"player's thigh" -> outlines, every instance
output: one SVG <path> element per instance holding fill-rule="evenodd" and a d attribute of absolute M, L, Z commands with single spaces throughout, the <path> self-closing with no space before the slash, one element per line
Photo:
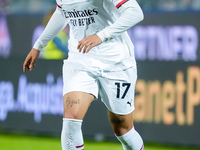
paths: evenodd
<path fill-rule="evenodd" d="M 132 113 L 124 115 L 122 115 L 116 114 L 108 110 L 108 114 L 109 120 L 111 124 L 113 130 L 116 135 L 119 136 L 123 135 L 129 131 L 133 128 L 133 117 Z"/>
<path fill-rule="evenodd" d="M 90 72 L 85 71 L 81 70 L 78 65 L 73 64 L 64 62 L 63 69 L 63 95 L 64 95 L 71 92 L 78 91 L 86 93 L 89 93 L 95 96 L 96 98 L 98 95 L 98 87 L 96 79 Z"/>
<path fill-rule="evenodd" d="M 98 96 L 98 86 L 95 78 L 90 72 L 84 71 L 79 68 L 79 66 L 73 64 L 67 63 L 64 62 L 63 69 L 63 90 L 64 116 L 65 118 L 82 119 L 83 119 L 84 116 L 90 104 L 94 98 Z"/>
<path fill-rule="evenodd" d="M 64 113 L 64 118 L 78 119 L 82 120 L 84 117 L 90 105 L 94 98 L 95 97 L 91 94 L 83 92 L 75 91 L 74 92 L 70 92 L 64 95 L 63 97 Z"/>

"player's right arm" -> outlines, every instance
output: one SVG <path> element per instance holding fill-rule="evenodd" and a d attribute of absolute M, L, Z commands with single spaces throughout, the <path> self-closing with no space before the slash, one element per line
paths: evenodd
<path fill-rule="evenodd" d="M 62 12 L 61 9 L 57 3 L 58 6 L 48 23 L 40 37 L 39 37 L 33 47 L 34 48 L 40 51 L 43 50 L 44 47 L 47 46 L 47 45 L 52 39 L 56 37 L 56 35 L 62 31 L 67 24 L 68 24 L 69 20 L 64 17 Z"/>
<path fill-rule="evenodd" d="M 37 66 L 35 64 L 37 60 L 38 56 L 39 58 L 40 51 L 34 48 L 33 47 L 27 56 L 24 62 L 23 67 L 23 72 L 26 72 L 26 68 L 27 69 L 30 71 L 32 71 L 33 67 Z"/>
<path fill-rule="evenodd" d="M 39 56 L 40 52 L 59 32 L 61 32 L 68 23 L 68 21 L 63 15 L 61 9 L 57 3 L 58 8 L 57 6 L 56 10 L 52 16 L 40 37 L 38 38 L 33 47 L 27 56 L 24 62 L 23 67 L 23 71 L 26 72 L 26 68 L 27 69 L 31 71 L 32 71 L 32 68 L 35 67 L 35 63 L 37 59 Z"/>

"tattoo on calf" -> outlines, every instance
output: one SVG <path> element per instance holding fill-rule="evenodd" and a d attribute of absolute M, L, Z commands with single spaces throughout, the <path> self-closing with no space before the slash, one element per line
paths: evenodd
<path fill-rule="evenodd" d="M 75 100 L 71 100 L 68 96 L 65 102 L 66 102 L 66 107 L 71 107 L 75 104 L 80 104 L 80 99 Z"/>
<path fill-rule="evenodd" d="M 111 121 L 113 123 L 117 124 L 121 124 L 125 122 L 125 118 L 121 118 L 115 117 L 116 118 L 112 118 Z"/>

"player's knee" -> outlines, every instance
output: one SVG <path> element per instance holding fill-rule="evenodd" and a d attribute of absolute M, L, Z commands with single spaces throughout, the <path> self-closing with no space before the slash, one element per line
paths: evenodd
<path fill-rule="evenodd" d="M 132 127 L 133 126 L 129 125 L 130 124 L 126 122 L 125 118 L 121 117 L 113 117 L 115 118 L 111 118 L 110 120 L 114 133 L 118 136 L 119 136 L 123 135 L 129 131 Z"/>
<path fill-rule="evenodd" d="M 63 118 L 76 119 L 82 119 L 80 120 L 84 119 L 82 118 L 78 109 L 79 108 L 64 108 Z"/>
<path fill-rule="evenodd" d="M 119 127 L 121 126 L 117 126 L 113 128 L 114 133 L 118 136 L 121 136 L 127 133 L 130 129 L 129 128 Z"/>
<path fill-rule="evenodd" d="M 74 112 L 64 111 L 63 118 L 74 119 L 83 119 L 79 117 L 78 112 L 76 112 L 72 111 Z"/>

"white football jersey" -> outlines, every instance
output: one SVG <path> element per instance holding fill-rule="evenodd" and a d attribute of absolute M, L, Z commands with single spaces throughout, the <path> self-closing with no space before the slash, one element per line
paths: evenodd
<path fill-rule="evenodd" d="M 48 41 L 46 37 L 50 37 L 59 31 L 57 30 L 53 33 L 54 28 L 58 28 L 62 29 L 64 27 L 58 24 L 69 24 L 70 28 L 70 38 L 68 42 L 69 50 L 69 57 L 67 61 L 74 63 L 79 64 L 88 70 L 88 68 L 92 69 L 103 70 L 108 70 L 113 71 L 125 69 L 135 65 L 134 47 L 126 31 L 133 26 L 139 22 L 143 19 L 143 14 L 141 9 L 135 0 L 57 0 L 57 9 L 55 13 L 52 20 L 47 27 L 47 31 L 39 38 L 34 47 L 34 48 L 39 49 L 45 46 Z M 97 46 L 92 48 L 89 52 L 84 54 L 80 53 L 77 49 L 78 42 L 87 36 L 97 34 L 101 39 L 104 42 Z"/>

